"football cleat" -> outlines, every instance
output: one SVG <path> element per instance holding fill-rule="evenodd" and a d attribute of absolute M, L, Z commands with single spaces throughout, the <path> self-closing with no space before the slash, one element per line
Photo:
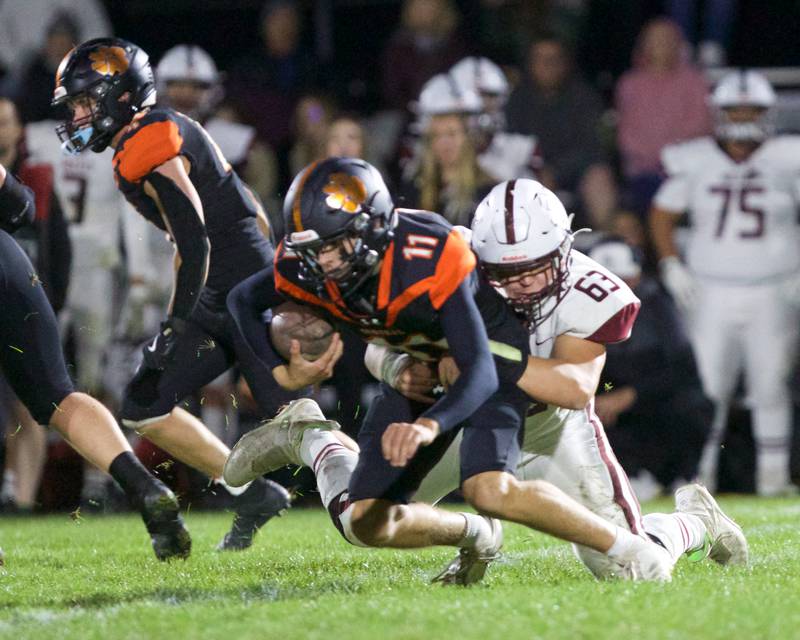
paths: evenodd
<path fill-rule="evenodd" d="M 466 586 L 474 584 L 482 580 L 490 563 L 500 558 L 500 551 L 503 541 L 503 528 L 499 520 L 487 517 L 492 534 L 490 540 L 485 544 L 470 548 L 461 548 L 458 555 L 448 565 L 445 569 L 431 580 L 432 584 L 437 582 L 447 585 L 461 585 Z"/>
<path fill-rule="evenodd" d="M 675 494 L 676 506 L 677 511 L 698 517 L 703 523 L 711 540 L 709 555 L 711 559 L 720 564 L 747 565 L 749 556 L 748 543 L 740 527 L 724 513 L 706 488 L 698 484 L 689 484 L 678 489 Z"/>
<path fill-rule="evenodd" d="M 233 448 L 224 466 L 223 477 L 226 483 L 234 487 L 239 487 L 256 478 L 290 464 L 303 465 L 299 451 L 304 431 L 311 429 L 336 430 L 340 428 L 337 422 L 327 420 L 315 401 L 307 398 L 303 398 L 293 401 L 281 409 L 274 418 L 242 436 Z"/>
<path fill-rule="evenodd" d="M 247 549 L 252 545 L 254 537 L 260 528 L 273 517 L 281 515 L 291 504 L 290 496 L 287 490 L 277 483 L 261 478 L 254 480 L 244 493 L 236 498 L 236 511 L 232 528 L 217 545 L 217 551 L 234 551 Z"/>
<path fill-rule="evenodd" d="M 153 489 L 143 496 L 141 510 L 141 514 L 148 532 L 150 536 L 154 552 L 159 560 L 166 561 L 175 558 L 185 559 L 189 557 L 191 549 L 191 537 L 179 512 L 179 503 L 174 493 L 164 486 L 154 485 Z"/>

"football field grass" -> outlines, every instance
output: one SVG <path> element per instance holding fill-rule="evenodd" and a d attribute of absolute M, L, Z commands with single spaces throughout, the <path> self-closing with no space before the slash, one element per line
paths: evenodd
<path fill-rule="evenodd" d="M 670 584 L 596 583 L 575 559 L 567 545 L 517 526 L 507 526 L 504 560 L 491 568 L 483 584 L 468 589 L 435 587 L 427 582 L 454 555 L 449 548 L 414 552 L 364 550 L 349 546 L 337 535 L 323 510 L 294 510 L 267 525 L 250 551 L 219 555 L 212 549 L 231 522 L 228 513 L 189 513 L 187 520 L 195 541 L 191 559 L 163 565 L 154 559 L 141 524 L 135 516 L 86 516 L 74 522 L 68 515 L 0 519 L 0 544 L 6 552 L 6 567 L 0 573 L 0 638 L 118 639 L 127 638 L 318 639 L 322 640 L 444 638 L 468 639 L 599 638 L 735 639 L 800 638 L 800 499 L 768 500 L 723 496 L 720 504 L 743 525 L 751 544 L 752 568 L 724 568 L 707 561 L 694 564 L 681 560 Z M 670 508 L 667 502 L 646 504 L 645 511 Z"/>

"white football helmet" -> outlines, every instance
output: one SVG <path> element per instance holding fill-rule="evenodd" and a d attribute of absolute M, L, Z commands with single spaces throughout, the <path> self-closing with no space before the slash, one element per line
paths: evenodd
<path fill-rule="evenodd" d="M 711 102 L 715 116 L 715 135 L 722 140 L 761 142 L 775 132 L 774 115 L 774 107 L 776 103 L 776 95 L 772 86 L 765 76 L 755 70 L 740 70 L 725 75 L 718 83 L 711 97 Z M 727 110 L 736 107 L 755 107 L 761 110 L 759 116 L 750 121 L 732 121 Z"/>
<path fill-rule="evenodd" d="M 531 330 L 551 315 L 567 291 L 573 233 L 570 228 L 572 219 L 556 195 L 537 181 L 530 179 L 519 179 L 498 183 L 478 206 L 472 224 L 471 245 L 479 260 L 481 268 L 494 288 L 509 301 L 517 313 L 523 317 Z M 547 285 L 536 292 L 511 297 L 506 289 L 508 285 L 531 274 L 547 272 Z"/>
<path fill-rule="evenodd" d="M 424 84 L 415 109 L 423 125 L 433 115 L 459 114 L 470 116 L 480 114 L 482 109 L 482 101 L 478 93 L 473 89 L 462 89 L 449 74 L 437 74 Z"/>
<path fill-rule="evenodd" d="M 503 109 L 508 97 L 510 89 L 508 81 L 502 69 L 488 58 L 471 56 L 463 59 L 454 65 L 448 72 L 462 92 L 473 91 L 480 96 L 482 104 L 482 113 L 478 124 L 483 129 L 498 131 L 505 128 L 505 119 Z"/>
<path fill-rule="evenodd" d="M 184 109 L 190 116 L 201 119 L 210 113 L 222 98 L 223 94 L 221 75 L 213 59 L 205 50 L 198 46 L 183 44 L 169 49 L 160 60 L 155 72 L 158 91 L 160 97 L 164 98 L 168 97 L 168 84 L 175 82 L 184 82 L 193 83 L 204 88 L 197 105 L 191 109 Z"/>

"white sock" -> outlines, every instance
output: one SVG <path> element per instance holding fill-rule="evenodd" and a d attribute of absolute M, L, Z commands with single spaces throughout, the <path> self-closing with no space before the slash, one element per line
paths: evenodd
<path fill-rule="evenodd" d="M 769 495 L 778 492 L 790 484 L 791 412 L 791 405 L 787 403 L 782 403 L 772 407 L 753 407 L 753 433 L 755 441 L 757 454 L 756 461 L 756 489 L 759 494 Z"/>
<path fill-rule="evenodd" d="M 344 446 L 330 430 L 308 429 L 304 433 L 300 448 L 300 456 L 304 463 L 311 468 L 316 477 L 317 485 L 323 505 L 327 508 L 332 499 L 339 495 L 348 488 L 350 479 L 358 461 L 358 454 Z"/>
<path fill-rule="evenodd" d="M 706 528 L 699 517 L 689 514 L 675 512 L 670 514 L 656 513 L 647 514 L 643 518 L 645 531 L 658 539 L 668 551 L 676 562 L 684 553 L 701 548 L 705 540 Z"/>
<path fill-rule="evenodd" d="M 459 514 L 465 518 L 465 530 L 463 538 L 459 541 L 458 546 L 462 548 L 479 548 L 491 544 L 492 538 L 492 531 L 486 518 L 482 516 L 463 512 Z"/>
<path fill-rule="evenodd" d="M 627 562 L 632 550 L 642 542 L 642 538 L 621 527 L 617 526 L 616 531 L 616 536 L 614 542 L 610 548 L 606 551 L 606 555 L 613 561 L 623 563 Z"/>

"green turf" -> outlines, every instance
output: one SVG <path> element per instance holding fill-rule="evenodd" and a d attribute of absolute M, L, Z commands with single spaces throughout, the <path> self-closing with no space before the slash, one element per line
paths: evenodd
<path fill-rule="evenodd" d="M 42 518 L 0 518 L 0 543 L 6 552 L 6 569 L 0 573 L 0 638 L 114 638 L 222 638 L 226 640 L 319 638 L 324 640 L 440 638 L 475 639 L 548 638 L 676 638 L 800 638 L 800 500 L 762 500 L 729 497 L 720 502 L 743 525 L 751 543 L 752 569 L 724 568 L 707 561 L 696 564 L 680 561 L 671 584 L 597 583 L 583 570 L 566 545 L 516 526 L 507 526 L 505 560 L 493 567 L 482 585 L 468 589 L 431 586 L 428 581 L 453 555 L 449 549 L 404 552 L 355 549 L 342 541 L 321 510 L 297 510 L 268 525 L 251 551 L 220 555 L 212 549 L 229 524 L 228 515 L 192 513 L 187 517 L 195 542 L 191 560 L 162 565 L 153 558 L 140 523 L 134 516 L 85 517 L 75 523 L 67 515 Z"/>

